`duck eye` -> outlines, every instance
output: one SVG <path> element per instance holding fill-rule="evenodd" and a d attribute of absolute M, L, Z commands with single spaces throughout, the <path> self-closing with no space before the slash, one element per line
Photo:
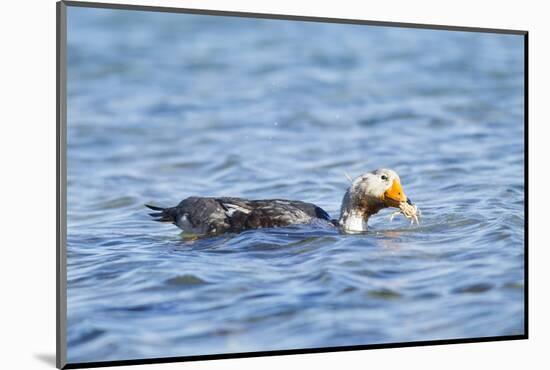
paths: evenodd
<path fill-rule="evenodd" d="M 381 179 L 385 181 L 388 180 L 388 176 L 384 174 L 385 175 L 381 175 Z"/>

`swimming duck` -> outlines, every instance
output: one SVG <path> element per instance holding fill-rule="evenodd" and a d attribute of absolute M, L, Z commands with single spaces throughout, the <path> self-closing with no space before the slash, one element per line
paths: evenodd
<path fill-rule="evenodd" d="M 352 181 L 343 198 L 338 220 L 333 220 L 326 211 L 314 204 L 300 201 L 279 199 L 251 200 L 241 198 L 225 197 L 189 197 L 183 200 L 175 207 L 164 208 L 151 205 L 144 205 L 157 212 L 149 213 L 155 221 L 174 224 L 186 232 L 197 234 L 215 235 L 227 232 L 238 232 L 249 229 L 287 226 L 297 224 L 306 224 L 316 222 L 321 222 L 334 227 L 338 227 L 345 232 L 359 232 L 366 231 L 369 217 L 388 207 L 400 208 L 404 204 L 413 205 L 403 191 L 399 176 L 395 171 L 388 169 L 378 169 L 359 176 Z"/>

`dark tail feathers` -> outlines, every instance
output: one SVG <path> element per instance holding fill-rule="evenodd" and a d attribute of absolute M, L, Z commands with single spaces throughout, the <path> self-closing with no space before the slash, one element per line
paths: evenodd
<path fill-rule="evenodd" d="M 150 209 L 158 212 L 149 213 L 150 216 L 154 218 L 154 221 L 166 223 L 176 223 L 176 210 L 173 208 L 164 208 L 151 205 L 145 204 L 146 207 Z"/>

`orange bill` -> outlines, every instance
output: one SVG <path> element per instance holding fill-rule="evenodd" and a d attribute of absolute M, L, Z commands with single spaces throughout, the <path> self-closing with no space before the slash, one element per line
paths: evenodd
<path fill-rule="evenodd" d="M 391 187 L 384 193 L 384 198 L 389 206 L 398 207 L 400 202 L 406 202 L 407 198 L 405 194 L 399 181 L 398 180 L 394 180 Z"/>

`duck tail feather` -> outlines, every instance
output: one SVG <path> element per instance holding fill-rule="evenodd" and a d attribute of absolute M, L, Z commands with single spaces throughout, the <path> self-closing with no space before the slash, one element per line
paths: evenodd
<path fill-rule="evenodd" d="M 165 209 L 166 208 L 151 205 L 149 204 L 145 204 L 146 207 L 152 210 L 159 211 L 164 211 Z"/>
<path fill-rule="evenodd" d="M 153 210 L 158 211 L 159 212 L 154 212 L 148 214 L 155 219 L 152 220 L 154 221 L 166 223 L 176 223 L 177 214 L 177 210 L 174 208 L 164 208 L 145 204 L 146 207 Z"/>

